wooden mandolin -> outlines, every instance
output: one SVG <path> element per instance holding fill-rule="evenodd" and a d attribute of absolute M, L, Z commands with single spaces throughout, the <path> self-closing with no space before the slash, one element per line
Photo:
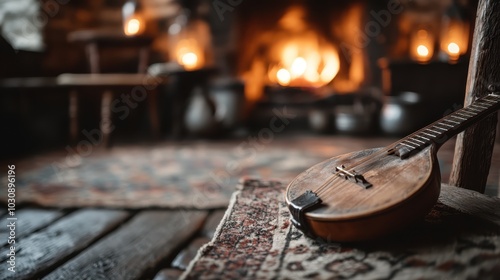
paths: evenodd
<path fill-rule="evenodd" d="M 328 241 L 352 242 L 378 238 L 401 229 L 419 219 L 423 219 L 437 201 L 440 190 L 441 177 L 436 155 L 440 146 L 447 140 L 500 108 L 500 95 L 492 93 L 451 114 L 384 148 L 369 149 L 333 157 L 310 168 L 296 177 L 286 188 L 286 201 L 292 216 L 292 223 L 310 237 L 318 237 Z"/>

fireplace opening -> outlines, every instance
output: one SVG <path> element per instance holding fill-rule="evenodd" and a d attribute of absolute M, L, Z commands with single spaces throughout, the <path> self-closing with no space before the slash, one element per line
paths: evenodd
<path fill-rule="evenodd" d="M 298 1 L 286 4 L 283 0 L 276 4 L 266 4 L 262 0 L 240 9 L 239 18 L 241 26 L 241 37 L 239 43 L 239 53 L 238 72 L 247 82 L 246 94 L 249 100 L 254 101 L 262 99 L 268 87 L 307 88 L 318 94 L 324 94 L 329 91 L 342 92 L 349 92 L 358 89 L 363 83 L 366 76 L 366 52 L 361 48 L 354 48 L 358 43 L 354 41 L 357 32 L 360 32 L 363 19 L 364 5 L 361 1 L 340 1 L 334 5 L 327 4 L 321 9 L 316 9 L 318 4 L 314 4 Z M 273 6 L 262 12 L 262 7 L 267 5 Z M 324 9 L 330 11 L 325 14 Z"/>
<path fill-rule="evenodd" d="M 253 109 L 250 122 L 265 116 L 272 117 L 270 110 L 278 106 L 287 106 L 308 121 L 312 113 L 317 118 L 319 111 L 334 123 L 340 114 L 364 115 L 355 118 L 373 119 L 371 125 L 378 126 L 383 107 L 389 99 L 410 92 L 418 96 L 418 108 L 433 108 L 432 112 L 444 112 L 454 104 L 460 102 L 465 86 L 470 41 L 471 17 L 475 9 L 476 1 L 461 1 L 449 0 L 437 2 L 428 1 L 390 0 L 376 3 L 362 0 L 352 1 L 272 1 L 257 0 L 250 2 L 244 2 L 235 10 L 238 34 L 237 55 L 237 76 L 245 80 L 245 94 L 248 102 Z M 421 121 L 430 122 L 443 114 L 430 113 Z M 438 77 L 443 77 L 441 83 Z"/>

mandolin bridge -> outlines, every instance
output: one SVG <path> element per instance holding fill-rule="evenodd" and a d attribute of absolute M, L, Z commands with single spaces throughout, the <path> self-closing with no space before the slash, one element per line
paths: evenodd
<path fill-rule="evenodd" d="M 342 165 L 335 168 L 335 171 L 338 176 L 341 177 L 345 178 L 346 180 L 350 180 L 361 186 L 366 189 L 372 186 L 372 184 L 367 181 L 363 176 L 364 175 L 357 174 L 355 170 L 350 170 L 352 171 L 347 170 L 344 165 Z"/>

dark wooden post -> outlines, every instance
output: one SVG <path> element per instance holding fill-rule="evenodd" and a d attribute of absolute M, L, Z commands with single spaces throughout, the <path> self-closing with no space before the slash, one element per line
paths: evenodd
<path fill-rule="evenodd" d="M 487 94 L 490 85 L 500 83 L 500 1 L 496 0 L 482 0 L 479 1 L 471 53 L 465 99 L 465 105 L 471 104 L 474 100 Z M 495 114 L 466 130 L 458 136 L 456 144 L 452 170 L 449 182 L 452 185 L 477 191 L 484 192 L 490 167 L 496 132 L 497 114 Z"/>

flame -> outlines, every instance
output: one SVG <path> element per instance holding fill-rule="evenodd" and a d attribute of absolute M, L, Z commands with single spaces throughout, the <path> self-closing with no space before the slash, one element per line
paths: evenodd
<path fill-rule="evenodd" d="M 198 59 L 198 57 L 195 53 L 191 52 L 185 53 L 187 54 L 182 55 L 181 59 L 182 63 L 180 64 L 184 65 L 186 69 L 193 69 L 196 67 Z"/>
<path fill-rule="evenodd" d="M 425 58 L 426 57 L 429 55 L 429 50 L 426 46 L 422 45 L 419 45 L 416 50 L 418 55 L 421 57 Z"/>
<path fill-rule="evenodd" d="M 365 51 L 355 47 L 359 44 L 359 33 L 362 28 L 361 24 L 364 20 L 365 5 L 359 4 L 350 5 L 343 17 L 335 20 L 330 30 L 332 37 L 338 38 L 343 44 L 336 45 L 323 35 L 324 30 L 320 30 L 308 23 L 310 16 L 302 4 L 292 4 L 284 13 L 276 26 L 263 28 L 249 28 L 249 34 L 251 39 L 246 41 L 245 49 L 239 62 L 240 73 L 247 82 L 245 86 L 245 94 L 248 100 L 255 101 L 260 99 L 265 92 L 265 87 L 276 85 L 284 86 L 325 88 L 314 92 L 321 94 L 329 94 L 329 88 L 339 92 L 351 92 L 358 89 L 365 80 L 365 70 L 366 56 Z M 342 60 L 342 75 L 338 75 L 340 69 L 341 49 L 347 60 Z"/>
<path fill-rule="evenodd" d="M 204 63 L 202 50 L 196 40 L 192 39 L 184 39 L 178 43 L 175 51 L 176 55 L 177 62 L 187 70 L 192 70 L 200 68 Z"/>
<path fill-rule="evenodd" d="M 127 36 L 131 36 L 138 35 L 142 30 L 142 24 L 140 19 L 134 17 L 127 20 L 124 26 L 124 32 Z"/>
<path fill-rule="evenodd" d="M 450 54 L 455 54 L 455 55 L 460 53 L 460 47 L 455 43 L 453 42 L 449 44 L 448 45 L 447 49 Z"/>
<path fill-rule="evenodd" d="M 281 58 L 279 63 L 279 67 L 275 67 L 270 70 L 269 78 L 272 82 L 276 82 L 283 86 L 306 86 L 319 87 L 327 84 L 334 79 L 338 72 L 340 63 L 337 51 L 333 47 L 325 45 L 320 47 L 310 41 L 301 41 L 287 44 L 283 48 L 281 52 Z"/>
<path fill-rule="evenodd" d="M 290 83 L 291 77 L 289 71 L 283 68 L 281 68 L 281 69 L 277 71 L 277 79 L 279 84 L 283 86 L 288 86 Z"/>
<path fill-rule="evenodd" d="M 459 57 L 467 52 L 469 33 L 469 27 L 467 23 L 462 21 L 455 20 L 451 21 L 445 22 L 444 26 L 446 27 L 442 32 L 441 50 L 449 56 L 450 61 L 456 61 Z"/>
<path fill-rule="evenodd" d="M 449 57 L 449 60 L 452 62 L 457 61 L 460 56 L 461 52 L 460 46 L 457 43 L 453 42 L 452 42 L 447 45 L 446 51 Z"/>
<path fill-rule="evenodd" d="M 412 42 L 410 52 L 411 57 L 415 60 L 422 63 L 426 63 L 432 58 L 434 49 L 433 51 L 434 42 L 433 38 L 430 33 L 426 30 L 420 28 L 412 37 Z"/>

